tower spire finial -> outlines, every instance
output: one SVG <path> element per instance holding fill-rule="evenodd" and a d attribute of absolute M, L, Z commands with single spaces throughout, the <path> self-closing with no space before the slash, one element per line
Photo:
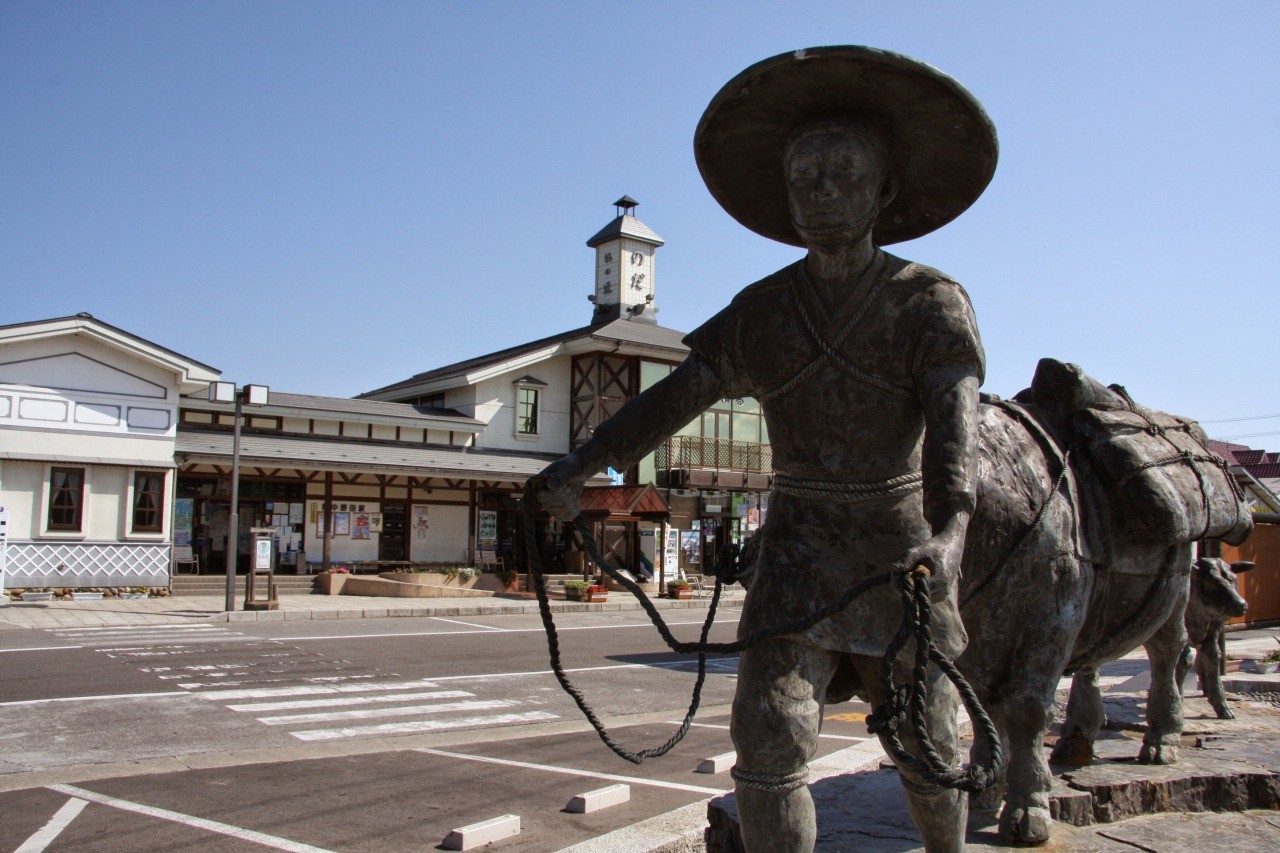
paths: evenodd
<path fill-rule="evenodd" d="M 628 195 L 625 195 L 613 203 L 615 204 L 616 215 L 620 216 L 625 215 L 633 215 L 632 212 L 639 203 Z"/>

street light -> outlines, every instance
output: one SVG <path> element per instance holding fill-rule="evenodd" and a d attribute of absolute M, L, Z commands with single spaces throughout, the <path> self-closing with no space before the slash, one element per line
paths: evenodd
<path fill-rule="evenodd" d="M 269 387 L 261 385 L 248 385 L 238 389 L 232 382 L 215 382 L 210 384 L 208 398 L 211 402 L 226 403 L 234 402 L 233 453 L 232 478 L 227 540 L 225 611 L 235 610 L 235 586 L 238 552 L 238 506 L 241 428 L 243 405 L 264 406 L 269 402 Z"/>

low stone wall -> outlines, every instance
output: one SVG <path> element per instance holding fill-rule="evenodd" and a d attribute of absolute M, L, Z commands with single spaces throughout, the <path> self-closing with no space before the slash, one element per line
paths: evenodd
<path fill-rule="evenodd" d="M 345 580 L 341 582 L 340 592 L 331 594 L 403 598 L 445 598 L 490 597 L 496 594 L 491 591 L 419 582 L 409 582 L 381 577 L 346 575 Z M 423 575 L 419 577 L 432 577 L 429 575 Z"/>

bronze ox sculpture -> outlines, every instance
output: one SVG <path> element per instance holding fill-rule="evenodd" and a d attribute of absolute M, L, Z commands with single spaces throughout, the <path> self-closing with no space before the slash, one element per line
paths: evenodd
<path fill-rule="evenodd" d="M 1052 718 L 1056 687 L 1063 672 L 1075 674 L 1062 737 L 1053 751 L 1054 762 L 1087 763 L 1104 718 L 1097 680 L 1097 666 L 1144 646 L 1151 666 L 1146 732 L 1138 760 L 1148 764 L 1176 762 L 1182 719 L 1179 666 L 1188 637 L 1184 616 L 1192 584 L 1193 542 L 1204 529 L 1199 520 L 1189 528 L 1181 519 L 1169 522 L 1183 532 L 1135 522 L 1100 462 L 1100 453 L 1085 453 L 1077 414 L 1084 410 L 1128 413 L 1133 402 L 1089 379 L 1075 367 L 1045 359 L 1037 372 L 1036 383 L 1012 403 L 985 397 L 979 408 L 978 501 L 968 532 L 960 591 L 961 612 L 970 642 L 958 662 L 1000 730 L 1007 758 L 1003 784 L 979 796 L 979 805 L 994 807 L 1003 795 L 999 834 L 1010 843 L 1039 844 L 1050 838 L 1049 796 L 1051 778 L 1042 743 Z M 1204 474 L 1186 470 L 1169 483 L 1187 505 L 1176 510 L 1191 516 L 1210 514 L 1214 532 L 1238 543 L 1252 527 L 1242 496 L 1221 476 L 1202 495 L 1186 485 Z M 828 688 L 828 701 L 839 701 L 859 686 L 847 671 Z M 1220 584 L 1207 584 L 1203 560 L 1195 574 L 1202 599 L 1217 602 Z M 1145 469 L 1170 471 L 1168 462 Z M 1156 421 L 1158 414 L 1135 407 Z"/>
<path fill-rule="evenodd" d="M 1241 561 L 1229 563 L 1217 557 L 1200 557 L 1192 568 L 1190 596 L 1184 621 L 1188 636 L 1187 644 L 1177 664 L 1176 681 L 1183 686 L 1194 655 L 1199 687 L 1220 719 L 1235 718 L 1226 702 L 1221 680 L 1225 658 L 1225 642 L 1224 625 L 1227 619 L 1244 616 L 1249 606 L 1238 590 L 1237 575 L 1253 568 L 1253 562 Z"/>

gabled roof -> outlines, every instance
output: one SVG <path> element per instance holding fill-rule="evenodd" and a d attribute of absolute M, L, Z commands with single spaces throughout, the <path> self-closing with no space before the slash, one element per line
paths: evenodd
<path fill-rule="evenodd" d="M 624 214 L 617 217 L 588 240 L 586 245 L 593 248 L 603 242 L 621 236 L 631 237 L 658 246 L 663 245 L 665 241 L 645 224 L 633 216 Z"/>
<path fill-rule="evenodd" d="M 337 420 L 402 425 L 476 433 L 482 430 L 485 424 L 454 409 L 413 405 L 385 401 L 327 397 L 273 391 L 269 393 L 269 405 L 253 408 L 254 413 L 307 418 L 324 417 Z M 209 402 L 202 391 L 184 397 L 184 404 L 206 410 L 232 412 L 234 404 Z"/>
<path fill-rule="evenodd" d="M 653 484 L 644 485 L 588 487 L 582 490 L 579 499 L 580 508 L 583 514 L 592 517 L 666 518 L 670 512 L 669 506 Z"/>
<path fill-rule="evenodd" d="M 86 312 L 76 315 L 0 326 L 0 343 L 45 339 L 69 335 L 82 335 L 176 375 L 183 392 L 219 379 L 221 372 L 217 369 L 95 318 Z"/>
<path fill-rule="evenodd" d="M 477 381 L 484 374 L 509 363 L 526 365 L 572 351 L 587 351 L 594 347 L 621 345 L 620 349 L 631 349 L 637 352 L 652 351 L 670 360 L 682 361 L 689 351 L 682 341 L 685 333 L 651 323 L 619 319 L 579 328 L 417 374 L 407 379 L 357 395 L 358 399 L 374 397 L 384 399 L 412 395 L 415 390 L 425 386 L 452 387 Z"/>

